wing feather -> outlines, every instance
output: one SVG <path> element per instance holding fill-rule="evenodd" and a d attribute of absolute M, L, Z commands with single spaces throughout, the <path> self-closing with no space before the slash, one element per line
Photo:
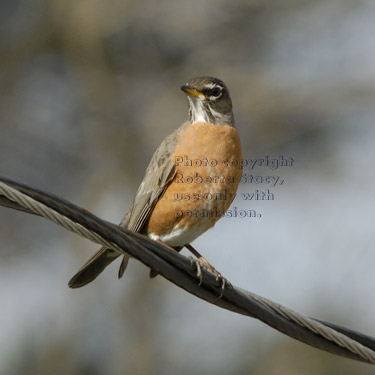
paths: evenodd
<path fill-rule="evenodd" d="M 187 121 L 181 127 L 164 139 L 164 140 L 154 154 L 149 164 L 142 182 L 136 194 L 133 204 L 122 220 L 120 225 L 135 232 L 142 232 L 147 221 L 155 205 L 170 183 L 173 179 L 176 173 L 174 160 L 172 160 L 172 156 L 177 144 L 181 131 L 189 125 Z M 70 288 L 77 288 L 83 286 L 92 281 L 111 263 L 120 255 L 109 249 L 101 248 L 82 266 L 69 282 Z M 129 257 L 125 256 L 120 267 L 119 277 L 121 277 L 126 268 L 127 262 Z"/>

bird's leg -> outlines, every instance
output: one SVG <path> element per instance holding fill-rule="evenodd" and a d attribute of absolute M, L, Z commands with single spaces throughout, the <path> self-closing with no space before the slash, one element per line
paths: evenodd
<path fill-rule="evenodd" d="M 174 248 L 170 246 L 161 240 L 159 239 L 158 239 L 155 241 L 161 244 L 166 247 L 167 247 L 172 250 L 175 251 L 179 252 L 179 250 L 177 250 Z"/>
<path fill-rule="evenodd" d="M 201 268 L 205 268 L 206 269 L 210 272 L 215 275 L 217 281 L 221 280 L 221 288 L 222 292 L 223 292 L 225 285 L 230 283 L 222 276 L 222 274 L 215 269 L 202 255 L 189 244 L 184 245 L 197 259 L 192 259 L 192 261 L 196 265 L 197 271 L 197 277 L 198 277 L 200 281 L 199 286 L 202 282 L 202 273 Z"/>
<path fill-rule="evenodd" d="M 180 251 L 182 247 L 180 247 L 174 248 L 170 246 L 164 242 L 159 239 L 158 239 L 155 241 L 170 249 L 176 252 L 178 252 Z M 158 272 L 154 270 L 150 269 L 150 275 L 149 273 L 150 278 L 153 278 L 157 276 L 158 274 Z"/>

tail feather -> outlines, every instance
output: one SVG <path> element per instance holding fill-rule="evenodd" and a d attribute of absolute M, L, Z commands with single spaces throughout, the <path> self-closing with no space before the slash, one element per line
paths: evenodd
<path fill-rule="evenodd" d="M 113 250 L 109 249 L 103 247 L 88 260 L 71 279 L 68 284 L 70 288 L 78 288 L 83 286 L 89 283 L 95 279 L 107 266 L 121 255 Z M 121 276 L 125 270 L 129 257 L 125 256 L 121 265 L 122 269 L 120 270 L 122 271 Z"/>
<path fill-rule="evenodd" d="M 129 259 L 129 256 L 124 256 L 121 263 L 118 273 L 118 278 L 120 279 L 123 275 L 127 267 Z"/>

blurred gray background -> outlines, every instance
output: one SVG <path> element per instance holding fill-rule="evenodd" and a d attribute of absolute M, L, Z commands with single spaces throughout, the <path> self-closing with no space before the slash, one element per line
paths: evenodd
<path fill-rule="evenodd" d="M 184 1 L 2 0 L 0 11 L 0 174 L 61 196 L 112 222 L 119 222 L 131 202 L 154 150 L 164 138 L 187 118 L 187 100 L 178 87 L 194 76 L 211 75 L 224 79 L 230 89 L 245 158 L 292 156 L 296 165 L 274 171 L 260 168 L 246 173 L 284 178 L 284 185 L 270 189 L 275 195 L 275 201 L 247 202 L 237 199 L 233 204 L 240 209 L 255 209 L 263 215 L 260 219 L 225 218 L 193 244 L 234 284 L 286 305 L 302 313 L 375 335 L 374 263 L 375 59 L 375 2 L 370 0 Z M 0 207 L 0 374 L 112 374 L 262 374 L 371 374 L 372 367 L 330 355 L 291 340 L 259 322 L 223 310 L 199 300 L 160 278 L 149 280 L 147 268 L 133 259 L 123 280 L 117 281 L 117 262 L 106 270 L 96 281 L 83 289 L 70 290 L 66 283 L 97 246 L 42 219 Z M 241 192 L 266 189 L 267 185 L 241 184 Z"/>

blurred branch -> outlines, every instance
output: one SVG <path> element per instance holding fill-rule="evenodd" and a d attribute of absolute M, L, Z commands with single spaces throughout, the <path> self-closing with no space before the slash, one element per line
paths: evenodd
<path fill-rule="evenodd" d="M 198 297 L 225 309 L 258 319 L 288 336 L 315 347 L 337 355 L 368 363 L 375 364 L 375 339 L 365 335 L 334 324 L 318 321 L 295 312 L 283 306 L 240 288 L 227 284 L 221 295 L 220 284 L 213 274 L 203 269 L 203 279 L 202 284 L 198 285 L 196 270 L 189 259 L 146 237 L 100 219 L 89 212 L 52 195 L 2 177 L 0 177 L 0 205 L 24 211 L 42 216 L 82 236 L 100 244 L 114 249 L 119 252 L 128 254 L 145 264 L 173 283 Z"/>

